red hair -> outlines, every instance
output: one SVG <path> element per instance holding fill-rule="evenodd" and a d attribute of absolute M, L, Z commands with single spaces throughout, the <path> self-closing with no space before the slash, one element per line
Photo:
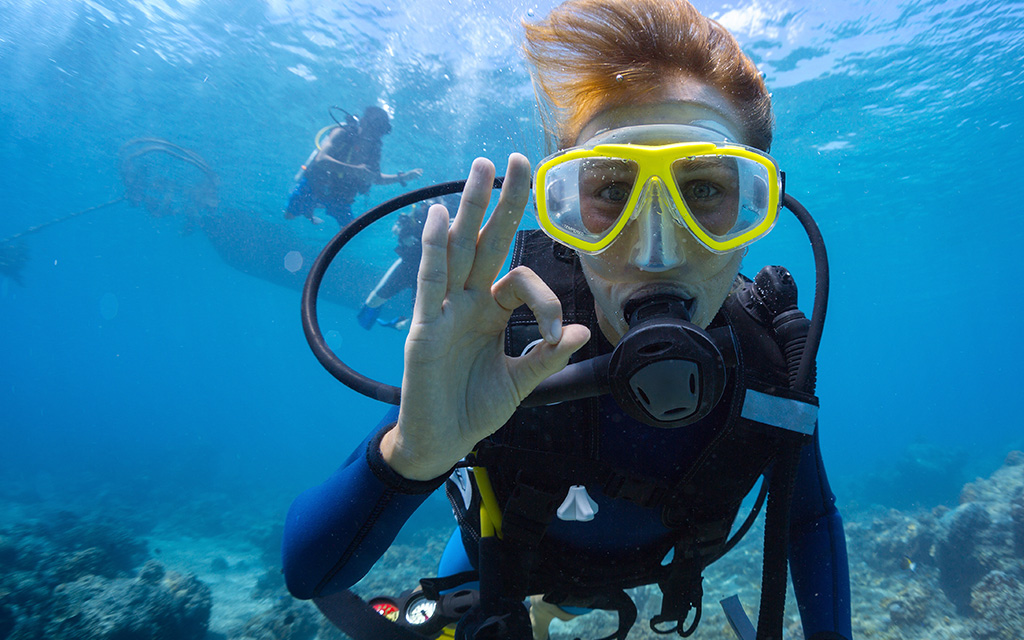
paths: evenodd
<path fill-rule="evenodd" d="M 583 126 L 604 109 L 653 100 L 661 85 L 674 77 L 687 76 L 710 85 L 724 95 L 740 113 L 747 143 L 768 152 L 772 138 L 773 118 L 770 97 L 761 75 L 731 34 L 718 23 L 702 15 L 686 0 L 569 0 L 558 7 L 542 22 L 525 23 L 525 53 L 532 67 L 539 99 L 549 110 L 543 115 L 562 148 L 573 145 Z"/>

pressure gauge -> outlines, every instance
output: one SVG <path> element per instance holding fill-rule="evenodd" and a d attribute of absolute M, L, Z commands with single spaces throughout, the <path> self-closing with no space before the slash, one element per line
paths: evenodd
<path fill-rule="evenodd" d="M 405 612 L 405 621 L 416 628 L 427 623 L 433 616 L 436 610 L 437 602 L 426 598 L 422 593 L 418 592 L 411 595 L 406 605 Z"/>
<path fill-rule="evenodd" d="M 388 598 L 374 598 L 369 603 L 370 607 L 382 616 L 392 622 L 397 622 L 399 618 L 399 607 L 397 603 Z"/>

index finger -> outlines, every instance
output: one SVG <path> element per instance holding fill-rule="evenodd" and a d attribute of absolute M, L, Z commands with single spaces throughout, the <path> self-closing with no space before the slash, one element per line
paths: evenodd
<path fill-rule="evenodd" d="M 422 235 L 422 251 L 417 278 L 417 289 L 413 307 L 413 321 L 417 323 L 427 323 L 436 320 L 440 315 L 443 303 L 448 291 L 448 213 L 444 206 L 436 204 L 429 208 Z"/>

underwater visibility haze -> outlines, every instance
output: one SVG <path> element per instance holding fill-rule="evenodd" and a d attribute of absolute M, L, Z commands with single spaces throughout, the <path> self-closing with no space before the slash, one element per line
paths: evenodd
<path fill-rule="evenodd" d="M 290 500 L 339 466 L 388 408 L 340 385 L 313 358 L 300 327 L 299 289 L 314 257 L 340 227 L 283 217 L 293 178 L 323 127 L 374 104 L 391 113 L 393 130 L 384 140 L 382 171 L 425 170 L 408 188 L 464 178 L 474 157 L 487 156 L 502 170 L 509 152 L 523 151 L 534 164 L 546 154 L 532 89 L 520 52 L 521 22 L 546 15 L 556 2 L 434 0 L 379 2 L 181 0 L 0 0 L 0 198 L 0 460 L 0 574 L 21 575 L 71 563 L 70 575 L 179 581 L 202 605 L 182 609 L 182 638 L 208 631 L 229 638 L 334 637 L 314 613 L 288 599 L 279 574 L 279 531 Z M 810 210 L 825 236 L 831 265 L 831 297 L 818 364 L 822 451 L 849 530 L 856 637 L 905 638 L 1024 637 L 1024 457 L 1019 383 L 1024 305 L 1016 274 L 1024 231 L 1024 2 L 739 0 L 693 3 L 732 31 L 766 76 L 777 118 L 772 154 L 786 173 L 786 189 Z M 355 320 L 360 303 L 395 256 L 388 221 L 340 255 L 320 307 L 328 344 L 354 366 L 394 385 L 401 379 L 403 331 L 379 325 L 367 333 Z M 402 592 L 431 571 L 452 523 L 446 501 L 435 495 L 361 588 Z M 0 637 L 62 637 L 46 599 L 71 607 L 51 570 L 33 593 L 0 577 Z M 808 239 L 785 212 L 773 233 L 750 248 L 742 272 L 751 277 L 765 264 L 787 265 L 801 287 L 801 307 L 810 312 L 814 274 Z M 958 521 L 966 529 L 1020 531 L 1017 550 L 991 551 L 1000 563 L 953 567 L 949 513 L 966 504 L 980 505 Z M 753 543 L 707 582 L 756 603 L 759 546 Z M 125 144 L 164 144 L 143 180 L 163 201 L 145 203 L 128 193 L 140 178 L 125 175 Z M 398 184 L 375 187 L 354 201 L 357 214 L 407 190 Z M 82 540 L 94 537 L 106 560 L 82 561 Z M 208 179 L 212 190 L 198 205 L 190 188 Z M 729 637 L 711 622 L 695 637 Z M 791 638 L 801 637 L 793 605 L 788 607 Z M 286 615 L 298 621 L 280 636 Z"/>

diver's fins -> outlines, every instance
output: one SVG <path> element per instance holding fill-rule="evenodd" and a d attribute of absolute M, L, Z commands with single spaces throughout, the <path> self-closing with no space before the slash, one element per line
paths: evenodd
<path fill-rule="evenodd" d="M 380 307 L 371 307 L 364 304 L 357 315 L 357 320 L 359 324 L 363 329 L 370 330 L 373 326 L 379 315 L 381 310 Z"/>

